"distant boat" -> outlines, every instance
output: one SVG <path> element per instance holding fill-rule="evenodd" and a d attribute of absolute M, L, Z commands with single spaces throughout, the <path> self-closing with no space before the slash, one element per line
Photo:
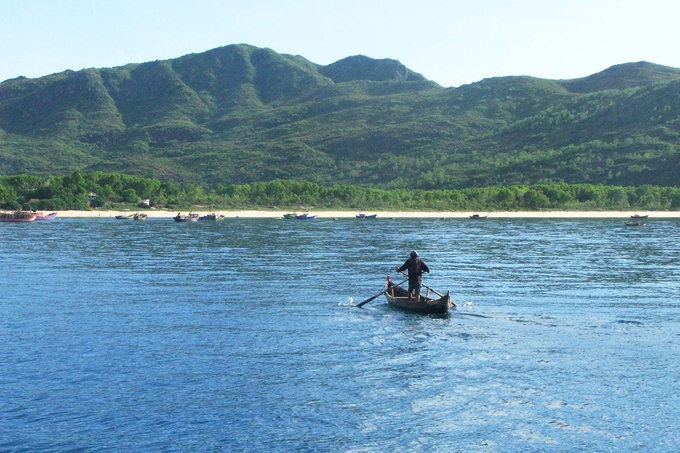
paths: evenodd
<path fill-rule="evenodd" d="M 194 213 L 190 213 L 189 215 L 183 215 L 179 212 L 176 216 L 172 218 L 177 222 L 184 222 L 197 221 L 199 217 L 199 215 Z"/>
<path fill-rule="evenodd" d="M 224 220 L 225 216 L 223 215 L 219 215 L 212 213 L 199 217 L 198 220 L 201 221 L 213 221 Z"/>
<path fill-rule="evenodd" d="M 286 219 L 295 219 L 297 215 L 297 213 L 295 212 L 293 213 L 287 213 L 283 215 L 283 218 Z"/>
<path fill-rule="evenodd" d="M 46 220 L 53 220 L 57 217 L 57 212 L 53 212 L 48 214 L 44 214 L 40 212 L 38 212 L 35 220 L 41 221 Z"/>
<path fill-rule="evenodd" d="M 17 210 L 19 211 L 5 212 L 0 212 L 0 222 L 34 222 L 37 216 L 37 213 L 30 211 Z"/>
<path fill-rule="evenodd" d="M 373 219 L 377 218 L 377 214 L 366 215 L 365 213 L 361 213 L 355 216 L 358 219 Z"/>
<path fill-rule="evenodd" d="M 297 215 L 294 217 L 298 220 L 315 220 L 317 217 L 317 215 L 313 215 L 311 216 L 306 213 L 301 215 Z"/>
<path fill-rule="evenodd" d="M 470 216 L 470 219 L 481 220 L 479 219 L 484 219 L 488 218 L 488 215 L 484 216 L 480 216 L 479 214 L 474 214 Z"/>
<path fill-rule="evenodd" d="M 122 220 L 132 219 L 133 218 L 133 214 L 126 215 L 126 214 L 115 215 L 115 219 Z"/>
<path fill-rule="evenodd" d="M 144 213 L 136 213 L 135 215 L 134 213 L 133 219 L 137 221 L 142 221 L 147 219 L 148 215 Z"/>
<path fill-rule="evenodd" d="M 632 215 L 631 218 L 636 219 L 647 219 L 648 217 L 648 215 L 644 215 L 634 214 L 636 215 Z"/>

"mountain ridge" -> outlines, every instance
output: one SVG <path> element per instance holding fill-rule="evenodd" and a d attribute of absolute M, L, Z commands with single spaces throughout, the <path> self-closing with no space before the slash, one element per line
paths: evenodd
<path fill-rule="evenodd" d="M 373 59 L 357 54 L 322 67 L 300 56 L 280 54 L 272 50 L 239 43 L 177 58 L 107 68 L 66 71 L 35 79 L 17 78 L 0 83 L 0 174 L 65 174 L 76 169 L 116 171 L 187 182 L 208 183 L 250 182 L 280 178 L 303 179 L 325 184 L 342 183 L 388 187 L 434 187 L 448 188 L 543 181 L 678 184 L 669 169 L 678 168 L 680 69 L 641 62 L 613 66 L 591 76 L 570 80 L 552 80 L 521 76 L 496 77 L 455 88 L 443 88 L 393 59 Z M 569 146 L 589 150 L 577 159 L 565 151 Z M 521 162 L 541 163 L 529 168 Z"/>

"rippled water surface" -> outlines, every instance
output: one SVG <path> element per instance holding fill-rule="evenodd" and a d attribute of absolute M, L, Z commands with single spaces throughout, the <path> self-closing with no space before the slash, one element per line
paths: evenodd
<path fill-rule="evenodd" d="M 168 219 L 139 222 L 104 219 L 66 219 L 30 224 L 0 224 L 0 452 L 78 451 L 381 452 L 680 451 L 680 346 L 680 270 L 678 266 L 680 222 L 656 220 L 641 228 L 625 227 L 622 220 L 430 220 L 377 218 L 306 221 L 247 219 L 177 224 Z M 440 291 L 450 290 L 459 307 L 447 316 L 426 316 L 397 311 L 378 298 L 359 309 L 352 306 L 382 291 L 385 277 L 404 261 L 410 249 L 417 249 L 433 271 L 424 282 Z"/>

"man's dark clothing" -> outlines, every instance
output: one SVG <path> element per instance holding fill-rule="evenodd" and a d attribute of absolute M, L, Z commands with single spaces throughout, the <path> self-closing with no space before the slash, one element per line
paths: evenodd
<path fill-rule="evenodd" d="M 397 269 L 398 273 L 408 269 L 409 285 L 409 292 L 413 292 L 413 289 L 420 289 L 422 280 L 422 272 L 429 272 L 429 267 L 418 257 L 409 257 L 401 267 Z"/>

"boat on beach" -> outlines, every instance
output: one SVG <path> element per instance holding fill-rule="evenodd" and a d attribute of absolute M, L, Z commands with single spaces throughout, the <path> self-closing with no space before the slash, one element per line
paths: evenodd
<path fill-rule="evenodd" d="M 179 212 L 173 219 L 177 222 L 187 222 L 198 221 L 199 215 L 194 213 L 190 213 L 187 215 L 183 215 Z"/>
<path fill-rule="evenodd" d="M 373 219 L 377 218 L 377 214 L 374 214 L 368 215 L 364 213 L 361 213 L 355 216 L 358 219 Z"/>
<path fill-rule="evenodd" d="M 636 213 L 636 214 L 629 216 L 633 219 L 646 219 L 650 216 L 648 215 L 640 215 Z"/>
<path fill-rule="evenodd" d="M 421 295 L 418 302 L 414 300 L 409 300 L 408 294 L 408 290 L 394 284 L 388 275 L 386 284 L 387 286 L 385 294 L 387 301 L 391 306 L 410 311 L 427 314 L 447 314 L 454 305 L 451 299 L 449 290 L 444 295 L 428 287 L 425 295 Z M 440 298 L 430 297 L 430 292 L 432 292 Z"/>
<path fill-rule="evenodd" d="M 5 222 L 34 222 L 37 216 L 37 213 L 31 211 L 27 211 L 19 210 L 20 211 L 0 212 L 0 221 Z"/>
<path fill-rule="evenodd" d="M 470 219 L 479 220 L 488 218 L 488 216 L 489 215 L 481 216 L 478 214 L 474 214 L 470 216 Z"/>
<path fill-rule="evenodd" d="M 48 214 L 44 214 L 40 212 L 35 213 L 37 214 L 35 220 L 42 221 L 49 220 L 53 220 L 57 217 L 57 212 L 53 212 Z"/>
<path fill-rule="evenodd" d="M 293 213 L 287 213 L 283 215 L 283 218 L 286 219 L 295 219 L 298 214 L 295 212 Z"/>
<path fill-rule="evenodd" d="M 218 215 L 214 213 L 213 213 L 202 216 L 201 216 L 197 219 L 200 221 L 215 221 L 224 220 L 226 216 L 222 215 Z"/>
<path fill-rule="evenodd" d="M 133 218 L 133 214 L 120 214 L 115 216 L 115 219 L 120 220 L 126 220 L 131 219 Z"/>
<path fill-rule="evenodd" d="M 315 220 L 317 217 L 317 215 L 311 215 L 311 216 L 306 213 L 303 214 L 294 216 L 298 220 Z"/>
<path fill-rule="evenodd" d="M 135 215 L 134 213 L 133 219 L 137 221 L 143 221 L 147 219 L 148 217 L 148 215 L 144 213 L 136 213 Z"/>

